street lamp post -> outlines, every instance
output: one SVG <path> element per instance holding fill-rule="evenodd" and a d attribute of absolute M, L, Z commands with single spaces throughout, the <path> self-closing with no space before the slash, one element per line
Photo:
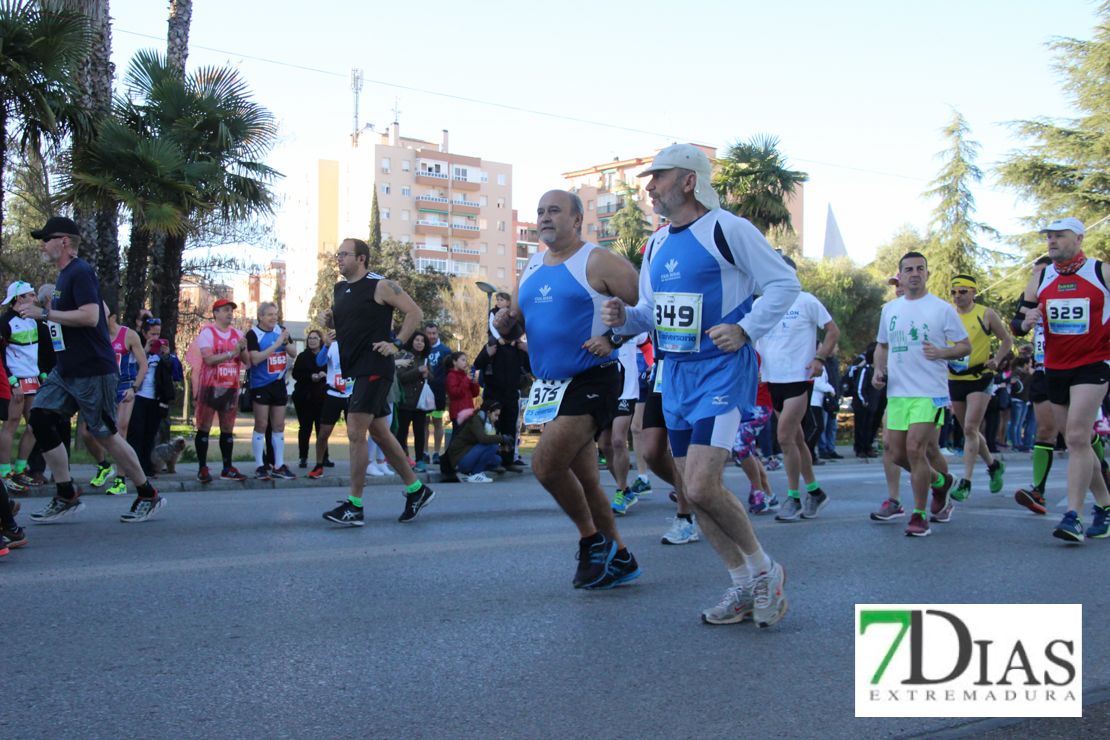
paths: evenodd
<path fill-rule="evenodd" d="M 481 281 L 476 282 L 476 286 L 487 295 L 487 312 L 492 309 L 492 295 L 497 292 L 497 288 L 489 283 Z"/>

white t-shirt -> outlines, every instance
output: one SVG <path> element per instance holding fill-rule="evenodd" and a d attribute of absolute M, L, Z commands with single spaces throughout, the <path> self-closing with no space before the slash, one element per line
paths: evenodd
<path fill-rule="evenodd" d="M 946 348 L 949 342 L 959 342 L 969 336 L 953 306 L 932 294 L 927 294 L 920 299 L 909 300 L 904 296 L 886 304 L 882 311 L 877 342 L 889 345 L 887 392 L 888 397 L 949 399 L 947 360 L 926 360 L 921 344 L 927 341 L 941 350 Z"/>
<path fill-rule="evenodd" d="M 620 400 L 639 399 L 639 390 L 638 369 L 636 357 L 637 351 L 637 345 L 632 341 L 626 341 L 617 351 L 617 356 L 623 368 L 624 381 Z"/>
<path fill-rule="evenodd" d="M 817 328 L 825 326 L 832 318 L 828 311 L 815 296 L 803 291 L 775 327 L 757 341 L 757 349 L 762 358 L 761 375 L 762 382 L 775 383 L 803 382 L 811 380 L 808 367 L 816 355 Z"/>
<path fill-rule="evenodd" d="M 832 394 L 836 391 L 828 381 L 828 374 L 826 369 L 823 369 L 820 376 L 814 378 L 813 390 L 811 394 L 811 406 L 818 407 L 823 406 L 824 401 L 826 394 Z"/>

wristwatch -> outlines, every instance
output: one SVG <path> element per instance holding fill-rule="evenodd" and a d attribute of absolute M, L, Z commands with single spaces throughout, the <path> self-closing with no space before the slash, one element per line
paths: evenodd
<path fill-rule="evenodd" d="M 398 349 L 402 349 L 403 347 L 403 343 L 400 339 L 396 339 L 391 343 Z"/>
<path fill-rule="evenodd" d="M 43 308 L 42 311 L 41 318 L 43 321 L 47 320 L 48 315 L 50 310 L 49 308 Z"/>
<path fill-rule="evenodd" d="M 624 336 L 617 334 L 612 330 L 605 335 L 614 348 L 620 348 L 624 342 Z"/>

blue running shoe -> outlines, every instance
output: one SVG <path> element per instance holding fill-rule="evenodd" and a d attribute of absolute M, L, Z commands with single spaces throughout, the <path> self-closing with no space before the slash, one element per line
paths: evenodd
<path fill-rule="evenodd" d="M 640 576 L 641 570 L 632 554 L 626 548 L 624 556 L 614 556 L 608 566 L 604 577 L 594 585 L 585 587 L 592 589 L 608 589 L 628 582 Z"/>
<path fill-rule="evenodd" d="M 651 486 L 650 482 L 638 476 L 637 478 L 631 487 L 631 491 L 638 496 L 642 496 L 649 493 L 651 490 Z"/>
<path fill-rule="evenodd" d="M 595 586 L 607 576 L 609 563 L 613 560 L 617 549 L 617 544 L 599 531 L 596 536 L 601 540 L 590 544 L 581 538 L 577 555 L 578 565 L 573 582 L 574 588 L 590 588 Z"/>
<path fill-rule="evenodd" d="M 1053 532 L 1053 536 L 1071 543 L 1082 543 L 1084 540 L 1084 530 L 1079 520 L 1077 512 L 1073 511 L 1068 511 L 1064 516 L 1061 522 L 1056 527 Z"/>
<path fill-rule="evenodd" d="M 615 516 L 624 516 L 631 507 L 637 502 L 638 498 L 636 494 L 630 489 L 626 489 L 623 491 L 618 491 L 614 498 L 611 508 Z"/>
<path fill-rule="evenodd" d="M 1086 529 L 1086 536 L 1093 538 L 1107 538 L 1110 531 L 1110 507 L 1100 507 L 1096 505 L 1092 509 L 1093 519 L 1092 524 Z"/>

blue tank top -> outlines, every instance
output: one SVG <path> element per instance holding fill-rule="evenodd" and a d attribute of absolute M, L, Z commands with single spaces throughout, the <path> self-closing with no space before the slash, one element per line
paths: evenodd
<path fill-rule="evenodd" d="M 266 359 L 256 365 L 252 365 L 250 369 L 251 388 L 260 388 L 273 382 L 284 379 L 289 359 L 285 351 L 281 348 L 276 350 Z M 264 332 L 257 326 L 251 329 L 248 339 L 248 350 L 264 351 L 276 342 L 281 333 L 281 327 L 275 327 L 274 331 Z"/>
<path fill-rule="evenodd" d="M 537 378 L 548 380 L 568 379 L 608 361 L 586 351 L 582 346 L 591 337 L 603 335 L 608 331 L 600 319 L 600 306 L 608 298 L 597 292 L 589 285 L 586 275 L 586 267 L 590 253 L 599 247 L 587 242 L 566 262 L 552 267 L 544 264 L 545 251 L 533 255 L 521 276 L 518 291 L 518 304 L 525 320 L 531 366 Z"/>

